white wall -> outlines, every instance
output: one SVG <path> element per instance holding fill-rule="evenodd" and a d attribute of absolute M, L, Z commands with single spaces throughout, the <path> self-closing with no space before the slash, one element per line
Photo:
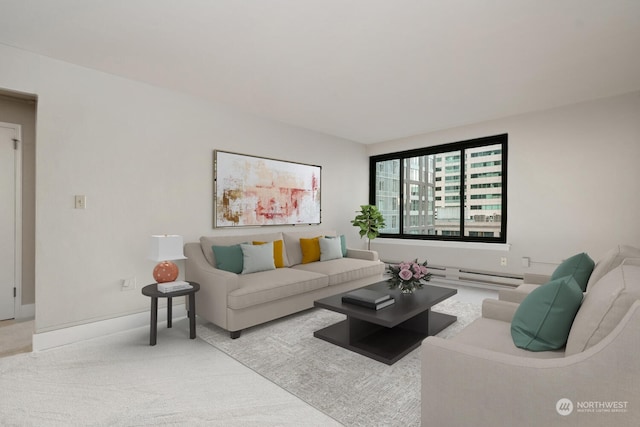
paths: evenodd
<path fill-rule="evenodd" d="M 428 258 L 431 263 L 501 271 L 499 256 L 508 256 L 506 271 L 521 272 L 520 257 L 529 255 L 535 263 L 527 271 L 552 271 L 554 264 L 581 250 L 596 258 L 618 242 L 640 246 L 640 167 L 640 93 L 442 131 L 365 147 L 355 143 L 243 114 L 230 108 L 0 45 L 0 88 L 35 94 L 39 97 L 37 117 L 36 196 L 36 330 L 42 332 L 148 310 L 149 301 L 138 292 L 120 292 L 120 279 L 136 276 L 140 286 L 151 282 L 152 262 L 145 260 L 147 236 L 156 233 L 178 233 L 193 241 L 201 235 L 230 231 L 212 230 L 212 151 L 218 149 L 322 165 L 323 226 L 347 233 L 350 246 L 365 246 L 349 222 L 359 204 L 368 203 L 368 155 L 457 141 L 505 132 L 509 133 L 509 251 L 418 245 L 372 243 L 384 259 Z M 73 195 L 87 195 L 87 210 L 73 210 Z"/>
<path fill-rule="evenodd" d="M 140 287 L 153 281 L 151 274 L 154 263 L 145 259 L 148 235 L 162 233 L 182 234 L 186 241 L 193 241 L 204 235 L 230 231 L 212 230 L 212 150 L 218 149 L 313 164 L 322 165 L 322 226 L 346 233 L 351 246 L 363 246 L 350 222 L 360 204 L 367 203 L 368 161 L 363 145 L 251 116 L 230 108 L 0 45 L 0 88 L 38 95 L 36 175 L 36 331 L 43 332 L 149 310 L 149 299 L 136 292 L 121 292 L 121 279 L 136 276 Z M 74 210 L 75 194 L 87 195 L 87 210 Z"/>
<path fill-rule="evenodd" d="M 566 107 L 513 117 L 376 144 L 368 147 L 368 155 L 374 155 L 504 133 L 508 133 L 508 216 L 507 239 L 510 246 L 508 252 L 487 249 L 482 245 L 469 245 L 471 249 L 443 245 L 413 244 L 384 244 L 382 239 L 375 240 L 371 248 L 378 250 L 382 259 L 427 258 L 431 264 L 458 266 L 492 271 L 549 273 L 561 260 L 584 250 L 595 260 L 607 250 L 621 243 L 640 246 L 640 91 L 624 95 Z M 534 264 L 526 269 L 521 266 L 521 257 L 531 257 Z M 500 267 L 499 261 L 502 256 L 508 257 L 508 267 Z"/>

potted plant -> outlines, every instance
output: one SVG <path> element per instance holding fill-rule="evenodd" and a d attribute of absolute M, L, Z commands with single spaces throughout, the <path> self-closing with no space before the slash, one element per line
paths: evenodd
<path fill-rule="evenodd" d="M 368 248 L 370 251 L 370 246 L 371 240 L 377 237 L 380 233 L 380 229 L 385 228 L 385 222 L 383 216 L 376 206 L 372 205 L 361 205 L 361 211 L 356 211 L 357 215 L 351 222 L 354 226 L 360 228 L 359 233 L 361 238 L 366 236 L 368 239 Z"/>

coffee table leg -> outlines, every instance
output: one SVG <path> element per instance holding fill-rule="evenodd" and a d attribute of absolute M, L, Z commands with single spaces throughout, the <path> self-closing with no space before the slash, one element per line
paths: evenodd
<path fill-rule="evenodd" d="M 413 331 L 418 333 L 422 333 L 428 335 L 430 328 L 430 311 L 429 309 L 400 324 L 397 327 L 407 330 Z"/>
<path fill-rule="evenodd" d="M 188 313 L 190 329 L 190 336 L 191 340 L 196 338 L 195 311 L 195 293 L 191 293 L 189 296 L 189 309 Z"/>
<path fill-rule="evenodd" d="M 173 298 L 169 297 L 167 299 L 167 328 L 172 328 L 172 299 Z"/>
<path fill-rule="evenodd" d="M 150 332 L 150 345 L 152 346 L 156 345 L 157 329 L 157 315 L 158 299 L 155 297 L 151 297 L 151 309 Z"/>

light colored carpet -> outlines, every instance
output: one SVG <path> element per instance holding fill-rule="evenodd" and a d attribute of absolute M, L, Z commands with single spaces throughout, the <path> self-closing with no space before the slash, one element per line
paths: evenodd
<path fill-rule="evenodd" d="M 34 327 L 34 322 L 33 320 L 21 322 L 10 320 L 12 321 L 4 321 L 0 322 L 0 357 L 3 357 L 15 354 L 29 352 L 32 350 L 32 338 Z"/>
<path fill-rule="evenodd" d="M 159 327 L 157 346 L 149 346 L 149 328 L 145 327 L 39 352 L 21 354 L 0 358 L 0 426 L 73 426 L 256 426 L 310 426 L 315 427 L 340 426 L 337 422 L 201 340 L 188 338 L 188 320 L 175 320 L 173 329 Z"/>
<path fill-rule="evenodd" d="M 228 333 L 212 324 L 198 325 L 198 336 L 258 373 L 347 426 L 420 426 L 420 347 L 390 366 L 373 360 L 313 337 L 313 332 L 344 319 L 344 315 L 322 309 L 312 309 L 307 311 L 245 330 L 240 338 L 235 340 L 230 339 Z M 445 338 L 453 335 L 480 315 L 480 305 L 448 299 L 433 309 L 458 316 L 458 321 L 437 335 Z"/>

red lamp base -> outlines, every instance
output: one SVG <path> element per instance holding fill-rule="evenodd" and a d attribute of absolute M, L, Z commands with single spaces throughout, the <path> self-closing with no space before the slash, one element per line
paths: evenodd
<path fill-rule="evenodd" d="M 179 271 L 178 266 L 174 263 L 170 261 L 162 261 L 156 265 L 153 271 L 153 276 L 157 283 L 162 283 L 175 281 L 177 279 Z"/>

